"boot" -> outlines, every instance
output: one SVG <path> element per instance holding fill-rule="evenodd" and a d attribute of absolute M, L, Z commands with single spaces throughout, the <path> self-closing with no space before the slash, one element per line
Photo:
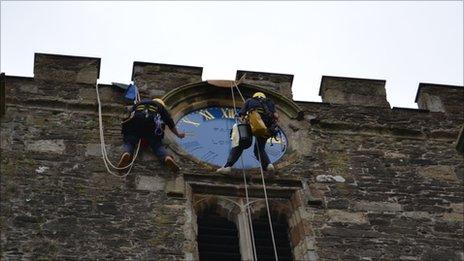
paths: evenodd
<path fill-rule="evenodd" d="M 274 168 L 273 164 L 269 164 L 268 163 L 267 168 L 266 170 L 268 174 L 274 174 L 275 172 L 275 166 Z"/>
<path fill-rule="evenodd" d="M 218 169 L 217 168 L 216 172 L 222 174 L 227 174 L 231 173 L 231 167 L 222 167 Z"/>
<path fill-rule="evenodd" d="M 131 162 L 132 161 L 132 157 L 130 153 L 126 152 L 124 153 L 123 153 L 118 164 L 118 168 L 127 168 Z"/>
<path fill-rule="evenodd" d="M 178 172 L 180 168 L 179 167 L 171 156 L 166 156 L 165 161 L 164 161 L 166 165 L 167 168 L 173 172 Z"/>

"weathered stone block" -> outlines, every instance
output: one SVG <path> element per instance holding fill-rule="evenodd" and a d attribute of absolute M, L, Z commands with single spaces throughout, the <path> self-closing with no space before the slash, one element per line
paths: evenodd
<path fill-rule="evenodd" d="M 133 66 L 132 79 L 139 89 L 142 96 L 147 97 L 159 97 L 172 90 L 183 85 L 202 81 L 202 74 L 203 68 L 199 67 L 176 65 L 154 63 L 134 62 Z"/>
<path fill-rule="evenodd" d="M 427 213 L 429 212 L 421 211 L 412 211 L 410 212 L 402 212 L 403 216 L 410 218 L 416 219 L 429 220 L 432 218 L 431 214 Z"/>
<path fill-rule="evenodd" d="M 34 70 L 34 79 L 62 82 L 70 82 L 90 84 L 96 84 L 98 77 L 99 79 L 100 62 L 100 58 L 72 56 L 49 54 L 35 53 Z"/>
<path fill-rule="evenodd" d="M 359 201 L 354 204 L 354 209 L 358 210 L 359 211 L 363 211 L 384 212 L 397 212 L 402 210 L 402 206 L 401 205 L 397 203 L 383 202 L 377 202 Z"/>
<path fill-rule="evenodd" d="M 165 191 L 168 196 L 177 197 L 183 197 L 185 193 L 185 184 L 184 180 L 182 176 L 177 176 L 177 177 L 169 179 L 166 183 Z"/>
<path fill-rule="evenodd" d="M 391 107 L 386 99 L 385 80 L 376 80 L 355 78 L 323 76 L 321 82 L 320 90 L 319 94 L 322 98 L 323 102 L 341 104 L 365 106 L 384 107 Z"/>
<path fill-rule="evenodd" d="M 65 141 L 61 139 L 59 140 L 44 140 L 30 141 L 26 141 L 26 150 L 32 151 L 36 152 L 51 153 L 63 154 L 66 148 L 64 142 Z"/>
<path fill-rule="evenodd" d="M 330 209 L 348 209 L 349 205 L 349 201 L 346 199 L 335 199 L 327 202 L 327 208 Z"/>
<path fill-rule="evenodd" d="M 5 73 L 1 73 L 0 76 L 0 117 L 4 115 L 6 111 L 6 101 L 5 103 L 6 98 L 5 93 L 6 95 L 5 88 L 5 82 L 6 76 L 5 78 Z"/>
<path fill-rule="evenodd" d="M 428 166 L 418 167 L 417 171 L 419 175 L 423 176 L 423 177 L 444 181 L 456 181 L 458 180 L 456 175 L 452 166 L 440 165 L 431 165 L 433 166 Z"/>
<path fill-rule="evenodd" d="M 464 99 L 464 90 L 463 86 L 459 86 L 445 85 L 425 83 L 420 83 L 416 96 L 415 100 L 418 105 L 419 109 L 426 109 L 435 112 L 440 112 L 460 114 L 463 115 L 464 113 L 463 109 Z"/>
<path fill-rule="evenodd" d="M 442 217 L 440 219 L 444 221 L 455 222 L 464 222 L 464 215 L 461 213 L 457 213 L 454 212 L 450 213 L 444 213 Z"/>
<path fill-rule="evenodd" d="M 349 212 L 345 211 L 337 210 L 329 210 L 328 209 L 327 214 L 329 218 L 329 222 L 351 223 L 358 224 L 363 224 L 368 222 L 366 217 L 364 213 Z"/>
<path fill-rule="evenodd" d="M 164 190 L 165 186 L 165 180 L 162 178 L 158 176 L 147 176 L 141 175 L 138 177 L 138 181 L 136 185 L 136 189 L 139 190 L 155 191 L 159 191 Z"/>
<path fill-rule="evenodd" d="M 86 147 L 85 156 L 102 156 L 101 147 L 101 145 L 99 144 L 87 144 Z"/>
<path fill-rule="evenodd" d="M 238 70 L 236 74 L 236 81 L 243 77 L 242 76 L 246 74 L 245 78 L 243 82 L 265 88 L 277 92 L 286 97 L 292 100 L 293 99 L 292 90 L 293 75 L 261 72 L 248 71 Z"/>

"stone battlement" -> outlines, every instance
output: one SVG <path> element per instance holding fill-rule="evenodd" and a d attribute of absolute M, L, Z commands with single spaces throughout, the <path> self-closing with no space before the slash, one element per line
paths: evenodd
<path fill-rule="evenodd" d="M 99 77 L 101 58 L 36 53 L 34 60 L 34 81 L 45 81 L 70 84 L 85 89 L 81 84 L 95 85 Z M 386 97 L 385 80 L 381 80 L 328 76 L 322 76 L 319 94 L 325 103 L 390 108 L 390 105 Z M 138 86 L 142 96 L 161 97 L 171 90 L 180 86 L 202 81 L 203 67 L 152 63 L 134 61 L 131 79 Z M 460 104 L 464 104 L 464 87 L 426 83 L 420 83 L 415 101 L 419 108 L 435 112 L 441 112 L 453 114 L 463 114 Z M 288 98 L 293 99 L 292 91 L 293 75 L 274 73 L 237 70 L 236 80 L 245 77 L 243 82 L 272 90 Z M 9 81 L 11 77 L 7 75 L 5 81 Z M 6 96 L 15 94 L 7 91 Z M 35 94 L 39 96 L 40 92 Z"/>

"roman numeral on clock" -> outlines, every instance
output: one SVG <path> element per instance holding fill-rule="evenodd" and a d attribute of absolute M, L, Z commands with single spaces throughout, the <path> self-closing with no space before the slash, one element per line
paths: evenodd
<path fill-rule="evenodd" d="M 212 115 L 209 111 L 205 109 L 206 110 L 200 110 L 199 113 L 201 115 L 207 120 L 210 120 L 215 119 L 214 115 Z"/>
<path fill-rule="evenodd" d="M 201 124 L 193 121 L 192 121 L 186 117 L 182 119 L 182 122 L 193 125 L 196 127 L 197 127 Z"/>
<path fill-rule="evenodd" d="M 222 115 L 222 119 L 223 118 L 233 119 L 235 115 L 235 113 L 233 109 L 231 108 L 221 108 Z"/>
<path fill-rule="evenodd" d="M 215 159 L 218 155 L 218 154 L 212 151 L 209 151 L 201 157 L 202 160 L 207 161 L 214 160 L 214 157 Z"/>

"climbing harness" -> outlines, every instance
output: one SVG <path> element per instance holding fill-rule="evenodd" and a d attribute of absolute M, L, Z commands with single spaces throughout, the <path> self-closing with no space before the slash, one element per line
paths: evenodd
<path fill-rule="evenodd" d="M 98 116 L 99 124 L 100 140 L 100 144 L 102 155 L 103 161 L 108 173 L 117 177 L 125 177 L 129 175 L 135 161 L 138 155 L 139 150 L 141 141 L 139 140 L 138 144 L 136 149 L 132 160 L 128 166 L 122 167 L 118 167 L 111 163 L 111 161 L 109 160 L 104 137 L 103 125 L 102 116 L 101 102 L 98 88 L 98 84 L 95 85 L 96 90 L 98 106 Z M 114 170 L 123 170 L 128 168 L 127 172 L 122 175 L 113 171 Z M 138 91 L 135 96 L 134 103 L 135 104 L 140 100 L 140 96 Z"/>
<path fill-rule="evenodd" d="M 264 193 L 267 212 L 271 234 L 272 243 L 275 257 L 275 260 L 278 261 L 278 257 L 273 228 L 272 221 L 270 213 L 270 209 L 267 194 L 266 186 L 264 177 L 264 173 L 261 162 L 261 153 L 258 145 L 257 147 L 258 151 L 258 157 L 260 169 L 263 188 Z M 244 167 L 243 157 L 241 155 L 242 173 L 244 182 L 246 201 L 246 205 L 249 227 L 251 232 L 253 255 L 255 261 L 257 260 L 257 256 L 256 247 L 254 236 L 254 231 L 251 216 L 251 205 L 249 201 L 248 187 Z M 235 113 L 237 111 L 234 91 L 234 87 L 236 88 L 242 99 L 244 103 L 245 100 L 236 82 L 234 82 L 234 86 L 231 86 L 231 92 L 233 103 Z M 235 117 L 235 119 L 237 125 L 237 120 Z"/>

